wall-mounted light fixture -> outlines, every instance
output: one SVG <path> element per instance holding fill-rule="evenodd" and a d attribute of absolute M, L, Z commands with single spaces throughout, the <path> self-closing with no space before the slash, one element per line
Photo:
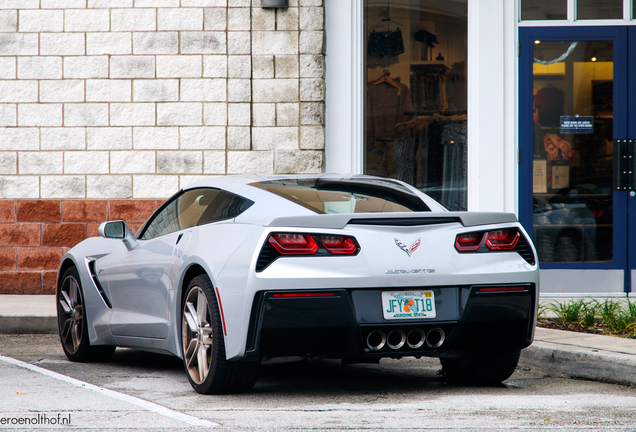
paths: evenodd
<path fill-rule="evenodd" d="M 261 0 L 261 7 L 264 8 L 287 8 L 288 6 L 288 0 Z"/>

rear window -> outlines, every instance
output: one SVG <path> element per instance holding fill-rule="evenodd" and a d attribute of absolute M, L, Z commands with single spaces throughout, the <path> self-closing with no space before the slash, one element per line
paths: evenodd
<path fill-rule="evenodd" d="M 251 185 L 268 191 L 304 207 L 319 214 L 381 213 L 388 212 L 415 212 L 430 211 L 429 207 L 416 195 L 402 185 L 388 181 L 369 179 L 335 180 L 311 178 L 301 179 L 281 179 L 269 181 L 252 183 Z"/>

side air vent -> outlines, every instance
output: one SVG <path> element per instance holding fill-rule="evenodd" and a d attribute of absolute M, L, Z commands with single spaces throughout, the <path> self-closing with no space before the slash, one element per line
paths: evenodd
<path fill-rule="evenodd" d="M 524 235 L 522 234 L 514 249 L 515 251 L 531 265 L 535 265 L 536 260 L 531 248 Z"/>
<path fill-rule="evenodd" d="M 92 260 L 88 262 L 88 267 L 93 281 L 101 296 L 108 308 L 112 309 L 112 305 L 96 275 L 95 268 L 95 262 L 96 261 Z"/>
<path fill-rule="evenodd" d="M 433 217 L 429 218 L 377 218 L 355 219 L 350 219 L 349 224 L 383 226 L 419 226 L 443 224 L 457 223 L 461 223 L 461 219 L 457 217 Z"/>

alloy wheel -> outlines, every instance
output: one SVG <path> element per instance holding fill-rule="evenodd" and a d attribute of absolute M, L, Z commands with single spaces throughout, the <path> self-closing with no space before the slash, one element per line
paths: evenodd
<path fill-rule="evenodd" d="M 213 329 L 210 323 L 210 310 L 208 302 L 204 292 L 202 288 L 198 286 L 193 286 L 188 293 L 184 304 L 182 326 L 182 336 L 185 364 L 192 381 L 197 384 L 203 383 L 209 374 L 212 357 L 213 339 Z"/>
<path fill-rule="evenodd" d="M 69 275 L 63 281 L 58 300 L 60 309 L 64 314 L 60 314 L 61 334 L 61 339 L 66 350 L 71 354 L 77 353 L 83 338 L 84 325 L 84 305 L 79 285 L 75 277 Z"/>

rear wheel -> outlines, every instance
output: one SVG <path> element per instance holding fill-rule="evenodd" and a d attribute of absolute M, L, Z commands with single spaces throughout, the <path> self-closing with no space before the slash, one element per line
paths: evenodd
<path fill-rule="evenodd" d="M 79 276 L 76 267 L 70 267 L 64 273 L 58 284 L 56 299 L 58 320 L 58 329 L 63 350 L 69 360 L 78 362 L 101 361 L 106 361 L 112 356 L 116 348 L 112 346 L 90 346 L 85 304 Z"/>
<path fill-rule="evenodd" d="M 206 275 L 201 275 L 194 278 L 188 285 L 184 299 L 182 313 L 182 341 L 184 365 L 189 380 L 192 386 L 198 393 L 207 394 L 221 394 L 233 392 L 246 391 L 252 388 L 257 379 L 260 363 L 256 362 L 246 362 L 228 361 L 226 357 L 220 311 L 211 281 Z"/>
<path fill-rule="evenodd" d="M 440 358 L 444 373 L 449 383 L 468 385 L 495 385 L 500 383 L 510 377 L 516 368 L 520 354 L 520 350 L 512 350 L 514 351 L 489 352 L 483 352 L 473 353 L 470 357 L 464 358 Z"/>

